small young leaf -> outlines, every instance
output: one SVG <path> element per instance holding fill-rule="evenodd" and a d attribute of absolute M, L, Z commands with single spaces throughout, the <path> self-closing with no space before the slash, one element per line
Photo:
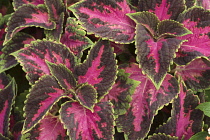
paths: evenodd
<path fill-rule="evenodd" d="M 210 102 L 205 102 L 200 104 L 195 108 L 198 109 L 199 109 L 203 111 L 206 116 L 210 117 Z"/>
<path fill-rule="evenodd" d="M 210 87 L 210 78 L 209 74 L 210 70 L 210 61 L 205 58 L 198 58 L 192 61 L 188 64 L 184 66 L 177 66 L 175 70 L 176 70 L 175 75 L 176 75 L 183 79 L 183 80 L 188 88 L 197 91 L 200 89 L 205 89 L 209 87 Z"/>
<path fill-rule="evenodd" d="M 116 76 L 116 64 L 115 57 L 113 53 L 109 44 L 109 41 L 103 41 L 101 40 L 95 44 L 91 50 L 86 61 L 83 63 L 79 65 L 75 66 L 74 73 L 75 71 L 75 74 L 78 78 L 78 84 L 87 83 L 95 87 L 97 91 L 99 99 L 105 95 L 114 83 Z"/>
<path fill-rule="evenodd" d="M 155 35 L 155 34 L 157 30 L 157 26 L 160 21 L 159 21 L 158 17 L 154 14 L 150 12 L 144 11 L 145 12 L 140 12 L 127 14 L 128 16 L 136 22 L 136 24 L 142 24 L 144 26 L 150 31 L 151 35 Z"/>
<path fill-rule="evenodd" d="M 31 27 L 34 26 L 43 28 L 48 29 L 54 29 L 55 27 L 55 23 L 51 21 L 50 22 L 50 18 L 47 12 L 47 10 L 43 5 L 35 7 L 34 5 L 24 5 L 22 6 L 16 10 L 9 20 L 7 30 L 6 28 L 7 33 L 5 37 L 5 39 L 4 43 L 8 42 L 16 33 L 23 29 L 27 27 Z"/>
<path fill-rule="evenodd" d="M 185 9 L 185 1 L 183 0 L 139 0 L 139 9 L 142 11 L 147 11 L 152 12 L 158 17 L 160 21 L 167 19 L 171 19 L 176 20 L 180 13 L 182 13 Z"/>
<path fill-rule="evenodd" d="M 16 87 L 14 79 L 9 79 L 11 78 L 7 77 L 5 73 L 0 73 L 0 105 L 0 134 L 2 134 L 2 136 L 8 137 L 9 135 L 9 119 L 12 107 L 12 106 L 16 92 Z"/>
<path fill-rule="evenodd" d="M 63 97 L 66 97 L 66 95 L 64 95 L 64 90 L 62 90 L 60 86 L 57 82 L 55 78 L 49 75 L 45 75 L 40 78 L 40 80 L 33 85 L 27 98 L 26 104 L 25 107 L 25 121 L 23 131 L 25 133 L 28 131 L 38 123 L 47 113 L 58 100 Z"/>
<path fill-rule="evenodd" d="M 98 139 L 103 140 L 111 140 L 113 139 L 114 129 L 114 120 L 112 107 L 110 103 L 103 102 L 99 103 L 94 107 L 93 112 L 85 108 L 78 103 L 74 102 L 75 103 L 69 102 L 65 102 L 62 106 L 60 113 L 61 115 L 61 119 L 67 130 L 71 139 L 76 140 L 81 140 L 79 139 L 86 140 L 94 140 Z"/>
<path fill-rule="evenodd" d="M 65 10 L 64 4 L 62 0 L 45 0 L 46 7 L 48 8 L 48 12 L 50 16 L 50 20 L 55 22 L 56 24 L 56 28 L 52 30 L 45 30 L 46 36 L 47 39 L 51 39 L 53 40 L 60 41 L 61 35 L 63 31 L 64 14 Z"/>
<path fill-rule="evenodd" d="M 191 90 L 186 91 L 182 85 L 180 85 L 180 92 L 178 96 L 179 97 L 175 99 L 172 105 L 172 116 L 167 122 L 167 123 L 162 126 L 159 127 L 156 132 L 160 133 L 164 133 L 168 135 L 179 137 L 179 139 L 188 140 L 193 135 L 201 131 L 202 129 L 202 122 L 203 114 L 201 110 L 195 109 L 196 107 L 199 103 L 199 98 L 190 91 Z"/>
<path fill-rule="evenodd" d="M 132 100 L 130 104 L 130 108 L 128 109 L 126 114 L 122 115 L 119 116 L 116 120 L 117 127 L 119 132 L 124 132 L 125 134 L 125 138 L 128 139 L 134 140 L 139 139 L 143 139 L 147 134 L 154 118 L 154 117 L 159 109 L 160 109 L 166 104 L 170 103 L 177 95 L 179 91 L 179 88 L 177 80 L 172 76 L 168 74 L 166 76 L 159 90 L 157 90 L 151 81 L 147 76 L 142 74 L 142 70 L 139 68 L 137 64 L 131 64 L 131 67 L 129 67 L 125 68 L 125 72 L 130 74 L 129 78 L 137 81 L 141 82 L 136 88 L 133 95 L 132 96 Z"/>
<path fill-rule="evenodd" d="M 14 35 L 14 36 L 9 42 L 5 44 L 3 50 L 2 48 L 2 53 L 0 57 L 0 73 L 9 69 L 17 65 L 18 63 L 15 59 L 15 57 L 11 55 L 10 54 L 22 48 L 24 48 L 24 45 L 29 44 L 31 43 L 29 42 L 36 40 L 30 35 L 22 32 L 18 32 L 18 33 Z"/>
<path fill-rule="evenodd" d="M 57 140 L 57 139 L 61 140 L 65 140 L 66 135 L 66 131 L 63 127 L 63 124 L 62 124 L 57 116 L 55 116 L 48 114 L 50 115 L 45 116 L 37 125 L 28 132 L 22 135 L 21 140 L 36 140 L 34 139 L 41 140 Z"/>
<path fill-rule="evenodd" d="M 81 25 L 78 25 L 78 23 L 75 18 L 70 18 L 70 16 L 67 20 L 65 31 L 61 38 L 61 43 L 65 44 L 74 54 L 80 58 L 82 54 L 83 51 L 88 48 L 92 45 L 93 45 L 93 43 L 89 38 L 85 36 L 86 34 L 86 32 L 82 29 Z"/>
<path fill-rule="evenodd" d="M 80 85 L 76 88 L 76 92 L 75 95 L 77 99 L 83 107 L 84 107 L 91 110 L 92 112 L 95 105 L 97 102 L 97 93 L 96 89 L 92 86 L 88 84 L 82 84 Z"/>
<path fill-rule="evenodd" d="M 161 21 L 158 25 L 158 28 L 157 33 L 158 31 L 158 36 L 160 36 L 164 34 L 178 36 L 183 36 L 188 34 L 192 34 L 192 32 L 190 31 L 181 24 L 179 22 L 172 20 L 165 20 Z"/>
<path fill-rule="evenodd" d="M 48 62 L 47 63 L 52 75 L 54 76 L 62 88 L 63 86 L 63 89 L 68 90 L 74 90 L 76 88 L 77 82 L 72 72 L 72 70 L 71 72 L 68 68 L 67 69 L 65 65 L 61 64 L 56 65 L 56 64 Z"/>
<path fill-rule="evenodd" d="M 24 70 L 27 74 L 27 78 L 31 84 L 34 84 L 38 79 L 40 77 L 43 75 L 50 75 L 50 71 L 46 63 L 46 61 L 48 61 L 57 64 L 63 64 L 69 69 L 73 71 L 75 64 L 75 56 L 70 52 L 68 48 L 67 49 L 64 45 L 51 41 L 43 40 L 39 40 L 31 43 L 31 45 L 20 50 L 12 54 L 14 56 L 15 56 L 18 61 L 22 65 Z"/>
<path fill-rule="evenodd" d="M 144 73 L 151 79 L 157 89 L 159 89 L 167 73 L 170 69 L 169 70 L 170 65 L 173 60 L 175 53 L 178 49 L 181 42 L 182 41 L 175 38 L 160 39 L 156 42 L 153 37 L 152 38 L 146 29 L 141 24 L 137 24 L 137 34 L 135 39 L 136 41 L 136 48 L 137 60 Z"/>
<path fill-rule="evenodd" d="M 69 8 L 81 22 L 84 27 L 86 28 L 89 33 L 92 33 L 105 39 L 109 39 L 117 43 L 117 42 L 122 43 L 130 43 L 134 41 L 135 29 L 135 24 L 130 18 L 125 15 L 128 13 L 134 13 L 135 11 L 131 9 L 129 5 L 127 4 L 126 0 L 120 0 L 116 1 L 110 0 L 82 0 L 82 1 L 75 4 L 70 7 Z"/>

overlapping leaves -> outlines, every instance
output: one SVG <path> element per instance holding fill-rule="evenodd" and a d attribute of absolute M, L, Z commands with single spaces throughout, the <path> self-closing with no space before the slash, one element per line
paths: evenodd
<path fill-rule="evenodd" d="M 16 87 L 14 79 L 12 79 L 9 77 L 4 73 L 0 73 L 0 106 L 0 137 L 3 138 L 4 136 L 6 140 L 6 137 L 9 137 L 9 119 L 12 107 L 14 100 L 14 99 L 16 92 Z"/>
<path fill-rule="evenodd" d="M 209 48 L 210 42 L 209 35 L 210 27 L 210 23 L 208 19 L 210 18 L 210 12 L 200 7 L 192 7 L 186 11 L 179 17 L 179 21 L 183 23 L 186 28 L 190 30 L 193 34 L 186 35 L 182 37 L 179 37 L 179 39 L 186 40 L 181 46 L 178 53 L 176 55 L 178 56 L 175 58 L 175 62 L 180 65 L 184 65 L 188 63 L 194 59 L 199 56 L 204 56 L 209 57 L 210 55 Z"/>
<path fill-rule="evenodd" d="M 166 20 L 160 21 L 157 16 L 149 12 L 138 12 L 136 13 L 128 14 L 128 16 L 132 18 L 137 24 L 136 29 L 136 47 L 137 61 L 139 62 L 140 66 L 145 74 L 147 74 L 149 78 L 150 77 L 157 89 L 159 89 L 161 84 L 165 77 L 167 72 L 170 71 L 169 67 L 172 62 L 174 57 L 175 57 L 175 53 L 178 49 L 182 41 L 178 39 L 174 38 L 177 36 L 183 36 L 190 33 L 190 31 L 185 28 L 179 23 L 175 21 L 171 20 Z"/>
<path fill-rule="evenodd" d="M 138 65 L 132 63 L 131 67 L 129 67 L 125 68 L 125 72 L 130 74 L 129 78 L 141 82 L 136 88 L 133 95 L 131 96 L 132 100 L 130 104 L 130 107 L 124 115 L 120 115 L 117 119 L 117 124 L 119 131 L 123 131 L 125 133 L 125 137 L 128 139 L 141 139 L 145 137 L 149 131 L 150 126 L 154 117 L 155 114 L 156 116 L 157 111 L 163 107 L 163 105 L 167 104 L 172 101 L 171 100 L 175 98 L 179 91 L 179 88 L 177 80 L 173 77 L 171 75 L 167 74 L 159 90 L 157 90 L 149 78 L 145 75 L 143 75 L 141 69 L 138 68 Z"/>
<path fill-rule="evenodd" d="M 157 130 L 158 133 L 164 133 L 168 135 L 175 136 L 179 137 L 179 139 L 189 140 L 191 136 L 202 130 L 202 122 L 203 114 L 201 110 L 195 109 L 196 107 L 199 103 L 199 98 L 193 94 L 190 90 L 186 91 L 186 90 L 181 84 L 180 89 L 181 87 L 180 92 L 178 98 L 175 99 L 173 103 L 172 116 L 167 122 L 167 123 L 162 126 L 160 126 Z"/>
<path fill-rule="evenodd" d="M 66 59 L 65 59 L 66 55 L 62 58 L 58 58 L 53 61 L 49 61 L 43 60 L 38 62 L 45 62 L 44 66 L 47 68 L 48 73 L 44 73 L 34 85 L 33 85 L 27 100 L 25 108 L 25 114 L 26 118 L 24 126 L 24 134 L 30 130 L 39 123 L 40 120 L 49 112 L 53 105 L 54 105 L 62 98 L 69 98 L 75 106 L 72 107 L 78 111 L 79 111 L 77 107 L 81 108 L 81 109 L 86 111 L 90 118 L 94 113 L 98 114 L 99 123 L 98 126 L 93 129 L 89 129 L 90 125 L 84 133 L 88 133 L 93 136 L 97 134 L 99 138 L 106 137 L 108 132 L 109 137 L 113 137 L 113 130 L 109 128 L 113 128 L 113 113 L 112 108 L 110 103 L 97 103 L 99 99 L 106 95 L 113 84 L 115 79 L 116 71 L 116 64 L 113 53 L 110 46 L 108 41 L 98 41 L 90 51 L 90 52 L 86 61 L 81 64 L 78 64 L 74 67 L 67 67 L 65 61 L 61 61 L 61 59 L 66 60 L 69 57 L 73 61 L 74 55 L 69 56 L 68 54 Z M 68 119 L 78 121 L 82 120 L 77 118 L 82 114 L 75 114 L 73 118 L 65 117 L 68 113 L 67 109 L 62 109 L 61 118 L 70 133 L 75 133 L 70 137 L 74 138 L 79 136 L 82 129 L 73 129 L 68 126 L 71 126 L 73 122 L 64 120 Z M 29 47 L 26 49 L 28 53 L 20 52 L 22 51 L 16 53 L 17 57 L 18 58 L 24 54 L 30 54 L 35 51 Z M 111 112 L 105 117 L 100 113 L 106 112 Z M 66 103 L 62 108 L 72 108 L 70 104 L 67 107 Z M 35 43 L 49 43 L 49 41 L 41 41 Z M 106 125 L 107 132 L 104 131 L 104 129 L 101 125 Z M 28 64 L 28 61 L 22 61 L 22 65 Z M 104 108 L 99 104 L 103 104 L 108 106 L 108 108 Z M 59 44 L 51 42 L 53 44 L 59 48 Z M 46 57 L 39 57 L 39 60 L 43 59 Z M 81 137 L 85 138 L 86 134 Z M 60 63 L 56 63 L 58 59 Z M 36 108 L 33 104 L 37 104 Z M 106 75 L 109 73 L 110 77 Z M 49 56 L 48 54 L 43 56 Z M 89 123 L 90 120 L 85 123 Z M 110 119 L 105 119 L 107 117 Z M 24 70 L 27 72 L 27 69 Z M 97 129 L 96 133 L 95 129 Z M 100 118 L 103 117 L 104 119 Z"/>
<path fill-rule="evenodd" d="M 83 27 L 85 27 L 89 33 L 94 33 L 94 34 L 103 38 L 109 39 L 116 42 L 123 43 L 128 43 L 133 42 L 135 33 L 135 24 L 130 18 L 125 15 L 128 13 L 134 13 L 135 11 L 131 9 L 131 7 L 127 4 L 126 0 L 120 0 L 116 1 L 110 0 L 84 0 L 70 7 L 70 9 L 81 22 Z"/>

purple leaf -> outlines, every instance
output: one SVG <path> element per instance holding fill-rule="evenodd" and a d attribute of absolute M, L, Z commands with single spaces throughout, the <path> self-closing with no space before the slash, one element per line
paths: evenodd
<path fill-rule="evenodd" d="M 72 70 L 71 72 L 68 68 L 67 69 L 65 65 L 61 64 L 57 65 L 53 63 L 47 62 L 47 63 L 52 75 L 54 76 L 62 88 L 69 91 L 74 92 L 75 87 L 76 89 L 77 82 L 72 72 Z"/>
<path fill-rule="evenodd" d="M 66 26 L 65 31 L 66 32 L 62 35 L 61 42 L 67 46 L 71 51 L 72 52 L 77 56 L 81 57 L 83 51 L 91 46 L 93 43 L 89 38 L 85 36 L 86 34 L 86 33 L 78 23 L 75 18 L 69 18 L 68 17 Z"/>
<path fill-rule="evenodd" d="M 142 139 L 146 136 L 149 131 L 152 121 L 157 113 L 157 111 L 163 107 L 166 104 L 170 103 L 177 95 L 179 91 L 179 88 L 177 80 L 172 76 L 168 74 L 166 76 L 159 90 L 157 90 L 151 81 L 148 77 L 142 74 L 142 70 L 140 69 L 139 68 L 137 64 L 131 64 L 131 67 L 129 67 L 125 68 L 125 72 L 130 74 L 129 78 L 137 81 L 141 82 L 136 88 L 133 95 L 132 96 L 132 100 L 130 104 L 130 107 L 125 115 L 120 115 L 117 119 L 116 121 L 117 125 L 119 131 L 123 131 L 125 133 L 125 137 L 128 139 Z"/>
<path fill-rule="evenodd" d="M 137 24 L 136 46 L 137 52 L 136 50 L 137 57 L 139 64 L 143 71 L 152 81 L 157 89 L 160 88 L 161 84 L 169 70 L 170 64 L 173 60 L 175 53 L 179 46 L 181 42 L 182 41 L 175 38 L 160 39 L 156 42 L 145 29 L 141 24 Z"/>
<path fill-rule="evenodd" d="M 50 22 L 50 18 L 46 8 L 42 5 L 37 7 L 33 5 L 23 5 L 15 11 L 13 15 L 11 17 L 8 23 L 7 32 L 4 43 L 8 42 L 14 35 L 16 33 L 25 28 L 34 26 L 43 28 L 48 29 L 54 29 L 55 27 L 55 23 L 51 21 Z"/>
<path fill-rule="evenodd" d="M 97 102 L 97 92 L 95 88 L 93 86 L 86 83 L 84 84 L 79 85 L 76 89 L 76 91 L 75 95 L 77 99 L 83 107 L 84 107 L 91 110 L 93 113 L 93 109 L 95 105 Z"/>
<path fill-rule="evenodd" d="M 157 131 L 159 133 L 164 133 L 168 135 L 175 136 L 179 137 L 179 140 L 183 139 L 184 140 L 188 140 L 196 133 L 201 131 L 202 129 L 202 124 L 203 112 L 198 109 L 194 109 L 198 106 L 199 102 L 199 98 L 191 92 L 190 91 L 186 91 L 186 89 L 183 89 L 183 87 L 181 84 L 180 89 L 181 90 L 178 97 L 178 98 L 175 99 L 173 103 L 172 116 L 167 122 L 167 123 L 160 127 Z"/>
<path fill-rule="evenodd" d="M 115 42 L 124 43 L 130 43 L 134 41 L 135 29 L 135 24 L 130 18 L 125 15 L 128 13 L 134 13 L 135 11 L 131 9 L 129 5 L 127 4 L 126 0 L 120 0 L 116 1 L 110 0 L 105 0 L 101 1 L 95 0 L 84 0 L 80 2 L 75 4 L 70 7 L 69 7 L 76 16 L 81 22 L 84 27 L 86 28 L 89 33 L 94 33 L 94 34 L 103 38 L 111 40 Z"/>
<path fill-rule="evenodd" d="M 95 44 L 91 50 L 86 61 L 85 62 L 81 64 L 76 66 L 74 70 L 75 74 L 78 78 L 78 84 L 85 83 L 87 83 L 95 87 L 97 91 L 99 99 L 106 94 L 113 84 L 115 80 L 116 74 L 116 64 L 115 57 L 112 51 L 108 41 L 103 41 L 101 40 Z"/>
<path fill-rule="evenodd" d="M 147 12 L 143 11 L 145 12 L 140 12 L 127 14 L 128 16 L 136 22 L 136 24 L 142 24 L 154 37 L 157 40 L 164 37 L 166 35 L 171 37 L 172 36 L 183 36 L 187 34 L 192 33 L 187 29 L 183 26 L 183 25 L 176 21 L 172 20 L 168 20 L 168 19 L 160 21 L 159 21 L 158 17 L 154 14 L 146 11 Z"/>
<path fill-rule="evenodd" d="M 16 87 L 14 79 L 9 79 L 11 78 L 7 77 L 5 73 L 0 73 L 0 96 L 1 94 L 0 99 L 0 134 L 1 134 L 6 137 L 10 136 L 9 135 L 9 120 L 10 114 L 12 107 L 12 106 L 16 92 Z"/>
<path fill-rule="evenodd" d="M 47 39 L 51 39 L 54 40 L 59 41 L 61 37 L 61 35 L 63 31 L 64 14 L 65 10 L 64 4 L 62 0 L 45 0 L 45 3 L 48 9 L 48 12 L 50 16 L 51 21 L 54 21 L 56 24 L 56 28 L 52 30 L 45 30 L 46 35 Z"/>
<path fill-rule="evenodd" d="M 51 30 L 45 30 L 45 34 L 47 39 L 50 40 L 60 41 L 63 30 L 64 17 L 64 13 L 60 13 L 62 14 L 60 15 L 58 21 L 56 21 L 56 25 L 55 29 Z"/>
<path fill-rule="evenodd" d="M 17 9 L 23 5 L 26 4 L 31 4 L 36 6 L 40 4 L 44 4 L 44 0 L 13 0 L 14 9 L 16 10 Z"/>
<path fill-rule="evenodd" d="M 0 57 L 0 72 L 2 72 L 7 70 L 17 65 L 18 63 L 15 59 L 15 57 L 11 55 L 10 54 L 22 48 L 24 48 L 24 45 L 29 44 L 30 44 L 30 42 L 35 40 L 32 36 L 25 33 L 20 32 L 16 34 L 15 35 L 9 42 L 5 44 L 3 50 L 2 48 L 2 53 Z"/>
<path fill-rule="evenodd" d="M 63 64 L 69 69 L 73 71 L 75 64 L 75 58 L 73 54 L 63 45 L 52 41 L 42 40 L 44 41 L 39 40 L 31 43 L 31 45 L 20 50 L 12 54 L 14 56 L 15 56 L 18 61 L 23 66 L 24 70 L 27 74 L 27 77 L 29 81 L 31 84 L 35 83 L 38 79 L 40 77 L 43 75 L 50 75 L 50 71 L 46 63 L 46 61 L 48 61 L 57 64 Z"/>
<path fill-rule="evenodd" d="M 21 139 L 25 139 L 36 140 L 34 139 L 41 140 L 57 140 L 57 139 L 61 140 L 65 140 L 66 135 L 66 131 L 63 127 L 63 125 L 60 121 L 58 117 L 59 116 L 55 116 L 48 114 L 50 115 L 45 116 L 37 125 L 28 132 L 22 135 Z"/>
<path fill-rule="evenodd" d="M 112 107 L 110 103 L 103 102 L 99 103 L 94 107 L 93 112 L 85 108 L 78 103 L 74 102 L 75 103 L 69 102 L 65 102 L 67 103 L 63 104 L 60 112 L 61 116 L 61 119 L 63 123 L 67 129 L 71 139 L 77 140 L 81 139 L 86 140 L 100 139 L 101 140 L 109 140 L 113 139 L 114 129 L 114 120 Z"/>
<path fill-rule="evenodd" d="M 142 25 L 153 35 L 155 35 L 157 30 L 157 26 L 159 23 L 160 22 L 157 16 L 154 14 L 150 12 L 145 11 L 143 12 L 139 12 L 127 14 L 130 18 L 136 22 L 136 24 L 140 23 Z"/>
<path fill-rule="evenodd" d="M 188 88 L 191 89 L 196 90 L 208 88 L 210 85 L 210 78 L 209 74 L 210 70 L 210 61 L 205 59 L 206 58 L 199 58 L 192 61 L 188 64 L 184 66 L 177 66 L 175 70 L 176 70 L 176 72 L 175 74 L 181 78 L 182 78 Z"/>
<path fill-rule="evenodd" d="M 210 56 L 209 46 L 210 44 L 209 34 L 210 30 L 210 23 L 208 19 L 210 18 L 210 14 L 209 11 L 205 11 L 205 10 L 199 7 L 193 7 L 195 8 L 191 8 L 185 12 L 181 17 L 180 15 L 179 21 L 183 23 L 186 28 L 190 30 L 193 34 L 189 34 L 178 38 L 187 41 L 183 42 L 179 50 L 179 53 L 177 53 L 177 57 L 174 61 L 179 64 L 186 64 L 198 56 Z"/>
<path fill-rule="evenodd" d="M 129 75 L 128 73 L 125 73 L 125 71 L 121 69 L 119 69 L 115 83 L 112 87 L 108 94 L 101 100 L 102 102 L 105 101 L 111 101 L 113 104 L 114 110 L 114 114 L 117 115 L 121 115 L 125 114 L 128 108 L 130 107 L 129 104 L 131 101 L 131 95 L 134 93 L 135 89 L 140 83 L 139 81 L 133 80 L 129 78 L 128 79 Z"/>
<path fill-rule="evenodd" d="M 185 9 L 185 1 L 183 0 L 140 0 L 139 3 L 139 9 L 142 11 L 147 11 L 152 12 L 158 17 L 160 21 L 167 19 L 171 19 L 176 20 L 180 13 L 182 13 Z"/>
<path fill-rule="evenodd" d="M 164 20 L 159 23 L 157 28 L 159 29 L 157 31 L 159 36 L 171 35 L 172 36 L 183 36 L 188 34 L 192 34 L 193 33 L 186 28 L 182 26 L 184 25 L 182 24 L 181 24 L 178 22 L 171 20 Z"/>
<path fill-rule="evenodd" d="M 23 131 L 24 133 L 28 131 L 38 123 L 47 113 L 57 101 L 63 97 L 67 97 L 67 95 L 63 95 L 65 91 L 61 89 L 60 85 L 57 82 L 55 78 L 49 75 L 44 75 L 46 76 L 41 77 L 39 81 L 34 85 L 33 85 L 28 97 L 27 98 L 26 104 L 25 107 L 25 121 Z"/>

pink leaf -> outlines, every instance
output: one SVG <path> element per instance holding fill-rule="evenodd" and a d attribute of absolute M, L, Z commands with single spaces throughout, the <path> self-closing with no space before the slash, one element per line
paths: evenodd
<path fill-rule="evenodd" d="M 110 0 L 103 1 L 93 0 L 86 0 L 75 4 L 70 7 L 70 9 L 82 23 L 85 28 L 86 28 L 88 32 L 93 33 L 98 36 L 109 39 L 116 42 L 123 43 L 128 43 L 133 42 L 134 37 L 135 33 L 135 24 L 130 18 L 126 16 L 127 13 L 131 13 L 136 12 L 130 8 L 126 1 L 127 0 L 120 0 L 116 1 Z"/>

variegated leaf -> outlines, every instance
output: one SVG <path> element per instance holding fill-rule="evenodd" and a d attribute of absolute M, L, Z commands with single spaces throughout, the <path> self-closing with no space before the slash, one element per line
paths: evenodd
<path fill-rule="evenodd" d="M 130 75 L 123 70 L 124 69 L 119 69 L 118 71 L 117 78 L 114 85 L 112 87 L 108 94 L 100 101 L 111 101 L 113 104 L 114 110 L 114 114 L 117 115 L 121 115 L 125 114 L 128 108 L 130 107 L 129 104 L 131 101 L 131 96 L 134 92 L 136 87 L 140 84 L 140 81 L 137 81 L 129 78 Z"/>
<path fill-rule="evenodd" d="M 46 38 L 48 39 L 57 40 L 55 41 L 60 41 L 61 36 L 63 31 L 64 15 L 65 9 L 64 5 L 63 0 L 45 0 L 45 4 L 48 9 L 48 12 L 50 16 L 50 20 L 55 22 L 56 24 L 56 28 L 52 30 L 45 30 Z"/>
<path fill-rule="evenodd" d="M 178 98 L 175 99 L 173 103 L 172 116 L 167 122 L 167 123 L 162 126 L 159 127 L 156 132 L 162 133 L 166 133 L 165 134 L 178 137 L 179 139 L 188 140 L 195 134 L 198 132 L 200 132 L 202 129 L 202 124 L 203 112 L 198 109 L 194 109 L 198 106 L 199 102 L 199 98 L 195 95 L 189 90 L 187 91 L 181 84 L 180 88 L 180 92 Z"/>
<path fill-rule="evenodd" d="M 187 41 L 183 42 L 180 48 L 176 58 L 174 61 L 178 64 L 180 65 L 184 65 L 188 63 L 192 60 L 196 58 L 198 56 L 210 56 L 209 46 L 210 44 L 210 40 L 209 36 L 210 30 L 210 21 L 208 20 L 210 17 L 210 12 L 203 9 L 204 8 L 199 7 L 195 7 L 191 8 L 186 11 L 180 16 L 179 21 L 183 23 L 186 28 L 190 30 L 193 34 L 189 34 L 178 38 Z"/>
<path fill-rule="evenodd" d="M 206 58 L 197 58 L 188 64 L 184 66 L 177 66 L 175 70 L 176 70 L 176 72 L 175 74 L 181 78 L 185 82 L 186 86 L 190 89 L 196 90 L 196 91 L 200 89 L 204 89 L 210 87 L 210 75 L 209 77 L 210 69 L 210 61 L 205 59 Z"/>
<path fill-rule="evenodd" d="M 152 35 L 156 35 L 157 27 L 157 26 L 159 23 L 160 22 L 157 16 L 154 14 L 150 12 L 146 11 L 142 12 L 139 12 L 127 14 L 131 19 L 135 21 L 136 24 L 142 24 L 151 34 Z"/>
<path fill-rule="evenodd" d="M 152 12 L 158 17 L 160 21 L 167 19 L 171 19 L 176 20 L 180 13 L 182 13 L 185 9 L 185 1 L 183 0 L 140 0 L 139 3 L 139 9 L 142 11 L 147 11 Z"/>
<path fill-rule="evenodd" d="M 125 72 L 130 74 L 129 78 L 141 82 L 136 88 L 133 95 L 132 96 L 132 100 L 130 104 L 130 108 L 128 109 L 126 114 L 122 115 L 119 116 L 116 121 L 118 129 L 118 131 L 122 132 L 122 130 L 125 134 L 125 138 L 128 139 L 134 140 L 138 139 L 142 139 L 148 134 L 150 127 L 155 115 L 156 115 L 158 110 L 160 109 L 166 104 L 170 103 L 177 95 L 179 91 L 179 88 L 177 80 L 172 76 L 168 74 L 166 76 L 159 90 L 157 90 L 151 81 L 147 76 L 142 74 L 142 70 L 140 69 L 139 68 L 137 64 L 131 64 L 131 67 L 129 67 L 125 68 Z"/>
<path fill-rule="evenodd" d="M 55 78 L 49 75 L 45 75 L 40 78 L 40 80 L 33 85 L 27 98 L 26 104 L 25 107 L 25 121 L 23 131 L 23 133 L 26 133 L 28 131 L 38 123 L 47 113 L 57 101 L 63 97 L 64 97 L 68 96 L 64 94 L 65 92 L 65 91 L 61 89 L 60 85 L 58 83 Z"/>
<path fill-rule="evenodd" d="M 86 83 L 85 84 L 81 84 L 78 86 L 77 86 L 75 94 L 77 100 L 79 101 L 82 106 L 86 108 L 92 110 L 90 111 L 94 111 L 93 109 L 95 105 L 97 102 L 97 92 L 95 88 L 93 86 Z"/>
<path fill-rule="evenodd" d="M 96 139 L 105 140 L 109 140 L 113 139 L 114 129 L 114 120 L 112 107 L 110 103 L 104 102 L 99 103 L 94 107 L 93 112 L 88 109 L 84 108 L 83 106 L 78 103 L 74 102 L 65 102 L 67 103 L 63 104 L 60 112 L 61 116 L 61 119 L 66 128 L 67 128 L 70 138 L 74 140 L 78 140 L 82 139 L 83 140 L 91 140 Z"/>
<path fill-rule="evenodd" d="M 52 21 L 50 21 L 50 18 L 46 8 L 44 5 L 36 6 L 29 4 L 31 5 L 24 5 L 17 9 L 11 17 L 8 23 L 8 26 L 6 30 L 7 32 L 4 43 L 8 42 L 16 33 L 25 28 L 34 26 L 43 28 L 48 29 L 54 29 L 55 27 L 55 23 Z"/>
<path fill-rule="evenodd" d="M 58 117 L 59 116 L 54 116 L 50 114 L 46 116 L 45 116 L 37 125 L 28 132 L 22 135 L 21 140 L 36 140 L 34 139 L 41 140 L 67 140 L 64 138 L 68 137 L 66 135 L 66 131 L 63 126 L 63 125 L 60 121 Z"/>
<path fill-rule="evenodd" d="M 9 136 L 9 119 L 10 115 L 16 92 L 16 87 L 14 79 L 10 79 L 5 73 L 0 73 L 0 135 L 7 137 Z"/>
<path fill-rule="evenodd" d="M 167 19 L 160 21 L 156 15 L 150 12 L 144 11 L 145 12 L 140 12 L 128 14 L 127 15 L 137 23 L 135 24 L 141 24 L 150 32 L 151 36 L 157 40 L 169 36 L 167 37 L 176 36 L 183 36 L 187 34 L 190 34 L 191 32 L 181 24 L 179 22 L 172 20 Z"/>
<path fill-rule="evenodd" d="M 74 93 L 75 87 L 76 89 L 77 82 L 71 70 L 68 69 L 65 65 L 61 64 L 56 65 L 56 64 L 48 62 L 47 63 L 52 75 L 54 76 L 62 88 L 69 91 L 70 92 Z"/>
<path fill-rule="evenodd" d="M 13 0 L 14 9 L 16 10 L 20 7 L 25 4 L 32 4 L 36 6 L 40 4 L 44 4 L 44 0 Z"/>
<path fill-rule="evenodd" d="M 73 71 L 75 64 L 75 59 L 74 55 L 70 52 L 68 48 L 67 49 L 64 45 L 51 41 L 43 40 L 39 40 L 31 43 L 31 45 L 20 50 L 12 54 L 14 56 L 15 56 L 18 61 L 23 66 L 24 70 L 27 74 L 27 78 L 31 84 L 34 84 L 38 79 L 40 77 L 43 75 L 50 75 L 50 71 L 46 63 L 46 61 L 48 61 L 57 64 L 63 64 L 69 69 Z"/>
<path fill-rule="evenodd" d="M 96 35 L 106 39 L 121 43 L 130 43 L 134 41 L 135 29 L 135 24 L 130 18 L 125 15 L 128 13 L 134 13 L 135 11 L 131 9 L 126 0 L 119 0 L 115 1 L 111 0 L 82 0 L 82 1 L 71 6 L 70 9 L 81 22 L 84 27 L 86 28 L 89 33 L 93 33 Z"/>
<path fill-rule="evenodd" d="M 0 56 L 0 72 L 6 71 L 7 70 L 17 65 L 18 63 L 15 59 L 15 57 L 11 55 L 10 54 L 22 48 L 24 48 L 24 45 L 29 44 L 31 43 L 29 42 L 36 40 L 30 35 L 25 33 L 17 32 L 19 33 L 15 34 L 13 38 L 7 43 L 6 43 L 2 49 L 2 54 Z"/>
<path fill-rule="evenodd" d="M 86 34 L 87 33 L 83 30 L 81 25 L 78 25 L 78 23 L 75 18 L 70 18 L 70 16 L 67 20 L 65 31 L 61 38 L 61 42 L 67 46 L 74 54 L 80 58 L 81 56 L 82 58 L 82 52 L 86 49 L 90 47 L 93 43 L 89 38 L 85 36 Z"/>
<path fill-rule="evenodd" d="M 78 78 L 78 84 L 85 83 L 87 83 L 95 87 L 97 91 L 99 99 L 105 95 L 114 83 L 116 75 L 116 64 L 115 57 L 109 43 L 109 41 L 103 41 L 101 40 L 94 45 L 90 52 L 86 61 L 81 64 L 76 66 L 74 70 L 75 74 Z"/>
<path fill-rule="evenodd" d="M 179 47 L 181 40 L 174 38 L 160 39 L 157 41 L 153 38 L 150 35 L 141 24 L 137 24 L 136 46 L 137 61 L 138 61 L 140 66 L 145 74 L 151 79 L 157 89 L 159 89 L 167 73 L 170 69 L 169 70 L 170 65 L 173 60 L 175 53 Z"/>

